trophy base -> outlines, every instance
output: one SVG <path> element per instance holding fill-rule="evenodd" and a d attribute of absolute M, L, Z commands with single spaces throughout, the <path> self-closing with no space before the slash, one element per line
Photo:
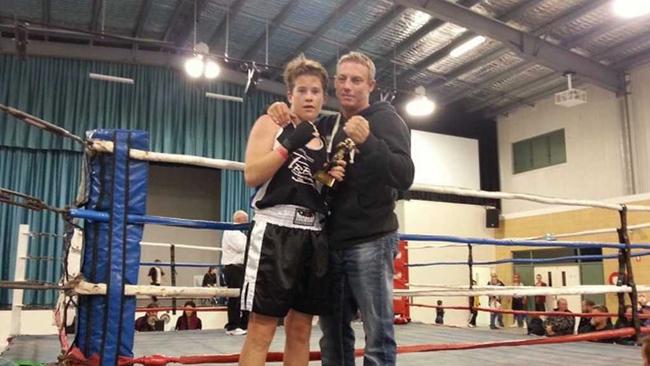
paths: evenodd
<path fill-rule="evenodd" d="M 333 187 L 336 181 L 335 178 L 330 175 L 326 172 L 321 170 L 315 174 L 314 178 L 318 181 L 324 185 L 329 187 Z"/>

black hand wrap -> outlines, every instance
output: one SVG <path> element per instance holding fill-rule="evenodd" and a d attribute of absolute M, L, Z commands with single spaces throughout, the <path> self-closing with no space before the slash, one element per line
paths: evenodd
<path fill-rule="evenodd" d="M 289 134 L 282 134 L 278 139 L 281 145 L 290 153 L 301 147 L 305 146 L 309 141 L 314 138 L 314 134 L 315 130 L 313 125 L 308 122 L 303 122 L 296 126 L 293 132 Z"/>

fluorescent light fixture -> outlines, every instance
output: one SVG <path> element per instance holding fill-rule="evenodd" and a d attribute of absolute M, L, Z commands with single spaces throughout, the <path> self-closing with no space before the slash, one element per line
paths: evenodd
<path fill-rule="evenodd" d="M 207 60 L 205 63 L 204 73 L 204 77 L 207 79 L 213 79 L 217 77 L 220 73 L 220 67 L 216 62 L 211 60 Z"/>
<path fill-rule="evenodd" d="M 449 55 L 452 57 L 458 57 L 466 53 L 475 48 L 486 41 L 486 38 L 483 36 L 476 36 L 457 47 L 452 50 Z"/>
<path fill-rule="evenodd" d="M 206 97 L 214 99 L 217 99 L 229 101 L 238 102 L 242 103 L 243 102 L 243 98 L 241 97 L 225 95 L 216 93 L 206 92 Z"/>
<path fill-rule="evenodd" d="M 105 81 L 121 83 L 130 84 L 134 84 L 134 80 L 130 78 L 126 78 L 113 76 L 109 75 L 93 73 L 89 73 L 89 78 L 92 79 Z"/>
<path fill-rule="evenodd" d="M 185 70 L 188 75 L 193 78 L 197 78 L 204 74 L 204 63 L 202 55 L 197 55 L 193 57 L 186 60 L 185 65 Z"/>
<path fill-rule="evenodd" d="M 650 14 L 650 1 L 646 0 L 615 0 L 612 5 L 614 14 L 620 17 L 625 18 L 633 18 L 642 16 Z"/>

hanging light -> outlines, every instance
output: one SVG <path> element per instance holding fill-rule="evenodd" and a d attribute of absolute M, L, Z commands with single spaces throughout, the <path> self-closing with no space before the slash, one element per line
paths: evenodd
<path fill-rule="evenodd" d="M 633 18 L 649 14 L 650 12 L 650 1 L 646 0 L 615 0 L 612 5 L 614 13 L 618 16 L 624 18 Z"/>
<path fill-rule="evenodd" d="M 220 73 L 220 67 L 215 61 L 211 60 L 207 60 L 205 63 L 204 72 L 204 77 L 207 79 L 213 79 L 217 77 Z"/>
<path fill-rule="evenodd" d="M 185 70 L 188 75 L 193 78 L 197 78 L 204 74 L 205 64 L 203 60 L 203 55 L 197 54 L 191 58 L 187 59 L 185 63 Z"/>
<path fill-rule="evenodd" d="M 415 98 L 408 102 L 406 106 L 406 110 L 409 115 L 416 117 L 421 117 L 431 115 L 434 111 L 436 107 L 435 103 L 430 99 L 426 95 L 424 86 L 420 86 L 415 89 Z"/>

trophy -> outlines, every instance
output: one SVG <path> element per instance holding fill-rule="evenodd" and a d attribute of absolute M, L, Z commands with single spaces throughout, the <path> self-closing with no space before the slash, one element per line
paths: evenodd
<path fill-rule="evenodd" d="M 339 160 L 344 160 L 346 153 L 349 155 L 348 164 L 354 164 L 354 157 L 356 152 L 358 151 L 354 142 L 350 138 L 346 138 L 337 145 L 337 149 L 334 155 L 330 161 L 320 170 L 314 175 L 315 179 L 324 185 L 329 187 L 333 187 L 336 181 L 335 178 L 328 174 L 329 170 L 336 166 Z"/>

